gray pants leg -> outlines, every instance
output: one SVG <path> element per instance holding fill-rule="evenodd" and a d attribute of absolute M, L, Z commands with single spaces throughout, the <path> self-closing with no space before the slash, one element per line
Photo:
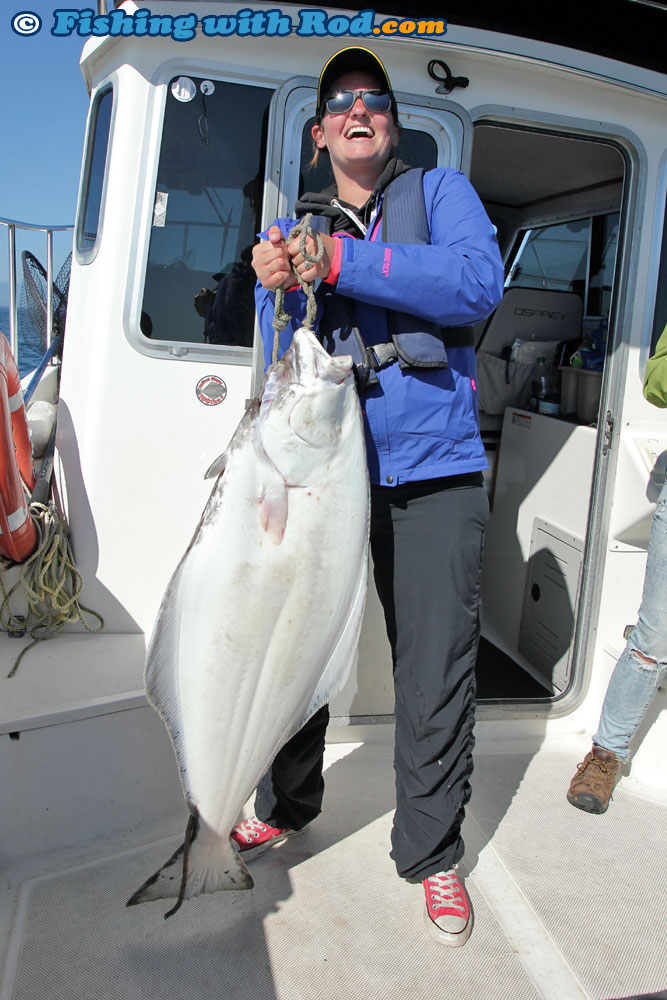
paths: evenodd
<path fill-rule="evenodd" d="M 475 698 L 475 662 L 478 642 L 483 538 L 489 515 L 487 495 L 482 485 L 469 485 L 470 477 L 462 477 L 465 485 L 457 486 L 457 478 L 409 484 L 393 488 L 373 487 L 371 539 L 377 589 L 383 605 L 394 661 L 396 732 L 395 752 L 396 804 L 391 854 L 400 876 L 414 882 L 451 867 L 463 856 L 464 847 L 460 832 L 465 806 L 470 796 Z"/>

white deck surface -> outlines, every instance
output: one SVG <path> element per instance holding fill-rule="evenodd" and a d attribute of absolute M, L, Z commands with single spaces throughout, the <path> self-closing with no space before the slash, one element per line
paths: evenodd
<path fill-rule="evenodd" d="M 535 753 L 508 751 L 488 743 L 477 748 L 472 800 L 465 826 L 467 852 L 463 869 L 475 911 L 475 928 L 467 946 L 451 950 L 432 942 L 422 924 L 423 890 L 398 879 L 387 853 L 394 799 L 390 743 L 332 744 L 327 751 L 325 812 L 303 835 L 272 850 L 252 864 L 257 887 L 249 893 L 211 895 L 188 903 L 169 921 L 162 920 L 169 904 L 153 903 L 127 909 L 124 902 L 180 841 L 181 830 L 162 831 L 169 838 L 143 846 L 91 847 L 85 862 L 69 857 L 65 867 L 35 877 L 4 872 L 4 925 L 11 934 L 0 1000 L 163 1000 L 182 997 L 191 1000 L 348 1000 L 352 998 L 454 1000 L 607 1000 L 656 994 L 667 989 L 667 856 L 667 805 L 641 796 L 622 783 L 606 816 L 590 816 L 568 806 L 564 795 L 585 743 L 571 739 Z"/>

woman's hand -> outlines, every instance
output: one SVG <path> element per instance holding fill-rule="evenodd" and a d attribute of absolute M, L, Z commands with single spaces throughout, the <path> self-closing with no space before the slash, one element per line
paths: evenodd
<path fill-rule="evenodd" d="M 336 247 L 334 238 L 324 234 L 320 234 L 324 248 L 324 252 L 320 261 L 312 265 L 305 260 L 300 250 L 300 241 L 299 237 L 287 244 L 287 250 L 296 269 L 305 281 L 312 282 L 316 278 L 325 279 L 329 274 Z M 312 257 L 317 253 L 317 247 L 314 239 L 309 235 L 306 239 L 306 250 Z"/>
<path fill-rule="evenodd" d="M 268 239 L 261 242 L 253 247 L 252 256 L 252 266 L 261 285 L 266 289 L 274 291 L 281 286 L 288 288 L 294 285 L 295 281 L 290 262 L 291 258 L 284 238 L 279 227 L 274 225 L 268 230 Z"/>

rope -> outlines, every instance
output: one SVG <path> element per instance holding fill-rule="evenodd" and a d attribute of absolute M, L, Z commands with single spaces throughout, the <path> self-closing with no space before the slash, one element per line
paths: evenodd
<path fill-rule="evenodd" d="M 319 232 L 310 227 L 311 213 L 307 213 L 297 225 L 293 227 L 287 240 L 291 241 L 299 236 L 299 247 L 301 254 L 306 262 L 312 265 L 318 263 L 322 259 L 324 252 L 324 245 Z M 280 333 L 289 324 L 291 317 L 284 309 L 284 289 L 282 286 L 275 291 L 275 302 L 273 326 L 275 331 L 273 344 L 272 363 L 276 363 L 278 359 L 279 341 Z M 314 294 L 314 282 L 306 282 L 292 263 L 292 270 L 295 277 L 306 296 L 307 301 L 306 316 L 303 325 L 311 330 L 315 320 L 317 309 L 317 305 Z M 316 246 L 315 254 L 311 256 L 306 247 L 306 240 L 309 235 L 314 239 Z"/>
<path fill-rule="evenodd" d="M 89 633 L 98 633 L 104 628 L 104 619 L 96 612 L 80 604 L 78 599 L 84 584 L 82 574 L 76 569 L 65 525 L 54 502 L 50 501 L 48 505 L 34 502 L 30 505 L 30 512 L 42 539 L 35 552 L 21 565 L 19 578 L 7 594 L 1 574 L 0 583 L 3 599 L 0 609 L 0 629 L 23 634 L 28 630 L 33 642 L 22 650 L 7 677 L 13 677 L 24 655 L 39 642 L 52 637 L 61 632 L 65 624 L 81 623 Z M 23 588 L 28 604 L 28 613 L 25 618 L 13 615 L 9 601 L 18 588 Z M 98 619 L 99 625 L 93 628 L 84 620 L 84 613 Z"/>

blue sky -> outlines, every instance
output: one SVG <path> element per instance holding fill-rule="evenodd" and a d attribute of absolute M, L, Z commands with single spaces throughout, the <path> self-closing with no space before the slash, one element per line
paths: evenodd
<path fill-rule="evenodd" d="M 54 9 L 63 5 L 52 0 L 4 0 L 0 23 L 0 65 L 2 69 L 3 92 L 0 98 L 0 217 L 37 224 L 64 225 L 74 222 L 88 101 L 87 91 L 78 64 L 84 40 L 78 37 L 56 38 L 50 34 Z M 42 28 L 36 35 L 20 36 L 14 32 L 11 25 L 14 14 L 30 10 L 42 18 Z M 7 228 L 0 225 L 0 307 L 8 304 L 7 278 L 8 274 Z M 20 250 L 29 249 L 46 265 L 46 242 L 43 234 L 20 236 L 17 231 L 18 264 L 20 270 Z M 56 239 L 54 245 L 54 265 L 56 272 L 71 247 L 71 233 Z M 97 8 L 97 0 L 71 4 L 71 6 Z"/>

